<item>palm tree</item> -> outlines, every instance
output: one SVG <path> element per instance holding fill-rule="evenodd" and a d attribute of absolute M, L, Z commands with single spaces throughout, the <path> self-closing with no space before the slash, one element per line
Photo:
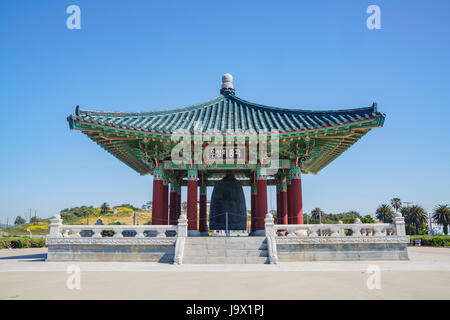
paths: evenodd
<path fill-rule="evenodd" d="M 109 206 L 106 202 L 102 204 L 100 208 L 101 208 L 101 213 L 105 214 L 109 210 Z"/>
<path fill-rule="evenodd" d="M 397 213 L 398 211 L 402 206 L 402 203 L 400 199 L 401 198 L 394 198 L 392 199 L 391 200 L 391 205 L 395 210 Z"/>
<path fill-rule="evenodd" d="M 404 215 L 406 224 L 415 227 L 415 232 L 417 235 L 421 232 L 420 231 L 422 225 L 427 223 L 427 216 L 426 212 L 421 206 L 415 205 L 413 206 L 405 208 L 402 208 L 402 214 Z"/>
<path fill-rule="evenodd" d="M 437 223 L 443 225 L 443 230 L 446 235 L 448 234 L 448 226 L 450 223 L 450 207 L 447 205 L 438 205 L 434 210 L 433 216 L 433 220 Z"/>
<path fill-rule="evenodd" d="M 316 208 L 311 211 L 311 217 L 314 219 L 319 219 L 321 222 L 322 217 L 324 214 L 324 213 L 320 208 Z"/>
<path fill-rule="evenodd" d="M 376 213 L 376 218 L 384 223 L 390 223 L 393 221 L 394 213 L 391 208 L 388 204 L 383 204 L 377 208 Z"/>

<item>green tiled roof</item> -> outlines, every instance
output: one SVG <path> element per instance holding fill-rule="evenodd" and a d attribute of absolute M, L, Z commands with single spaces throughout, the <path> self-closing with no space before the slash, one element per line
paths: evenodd
<path fill-rule="evenodd" d="M 378 111 L 375 103 L 369 107 L 353 109 L 318 111 L 295 109 L 286 109 L 266 106 L 246 101 L 234 96 L 234 88 L 224 88 L 220 96 L 199 104 L 163 111 L 141 112 L 116 112 L 92 111 L 78 108 L 67 119 L 71 129 L 80 130 L 103 148 L 141 174 L 151 173 L 160 164 L 167 170 L 183 170 L 187 168 L 172 166 L 170 159 L 171 151 L 177 142 L 171 140 L 171 134 L 179 130 L 196 134 L 217 135 L 243 132 L 249 134 L 270 132 L 275 129 L 279 131 L 279 157 L 284 169 L 300 167 L 303 173 L 317 173 L 340 155 L 373 128 L 383 126 L 385 115 Z M 230 169 L 255 170 L 252 166 L 235 167 L 224 164 L 217 167 L 200 169 L 209 171 Z"/>
<path fill-rule="evenodd" d="M 379 119 L 379 126 L 382 126 L 385 115 L 377 110 L 376 104 L 365 108 L 324 111 L 285 109 L 265 106 L 243 100 L 231 94 L 225 94 L 208 101 L 199 104 L 163 111 L 141 112 L 108 112 L 84 110 L 77 107 L 76 112 L 68 117 L 69 124 L 73 129 L 73 122 L 78 121 L 103 126 L 156 133 L 171 133 L 177 130 L 186 130 L 194 134 L 194 125 L 197 129 L 196 133 L 204 133 L 208 132 L 219 133 L 226 133 L 230 130 L 240 130 L 255 133 L 265 132 L 276 129 L 282 132 L 291 132 L 312 130 L 349 124 L 375 118 Z"/>

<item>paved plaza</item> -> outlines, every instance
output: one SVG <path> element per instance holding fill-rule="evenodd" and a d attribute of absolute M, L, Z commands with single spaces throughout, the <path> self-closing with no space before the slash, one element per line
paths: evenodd
<path fill-rule="evenodd" d="M 450 248 L 409 247 L 409 261 L 372 261 L 282 263 L 275 265 L 179 265 L 137 262 L 45 262 L 47 248 L 0 250 L 0 299 L 246 299 L 258 300 L 271 299 L 447 299 L 450 295 Z M 69 266 L 80 267 L 80 289 L 67 289 L 67 280 L 72 274 L 66 273 Z M 367 271 L 380 269 L 380 289 L 369 289 L 367 283 L 373 283 L 373 273 Z"/>

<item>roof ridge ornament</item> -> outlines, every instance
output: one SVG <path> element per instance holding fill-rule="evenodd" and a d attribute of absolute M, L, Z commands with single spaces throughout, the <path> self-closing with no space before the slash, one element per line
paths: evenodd
<path fill-rule="evenodd" d="M 230 94 L 234 95 L 235 94 L 235 90 L 233 84 L 233 77 L 231 74 L 227 73 L 222 76 L 222 84 L 220 92 L 220 94 L 226 95 Z"/>

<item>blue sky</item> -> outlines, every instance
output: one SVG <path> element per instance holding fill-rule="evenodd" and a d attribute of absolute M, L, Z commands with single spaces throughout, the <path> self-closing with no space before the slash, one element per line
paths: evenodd
<path fill-rule="evenodd" d="M 139 175 L 78 132 L 69 130 L 66 118 L 78 105 L 91 109 L 121 111 L 140 111 L 164 109 L 202 102 L 218 95 L 221 75 L 227 72 L 233 74 L 236 93 L 241 98 L 263 104 L 288 108 L 331 109 L 370 106 L 374 100 L 386 115 L 384 128 L 373 130 L 316 176 L 307 174 L 303 179 L 303 199 L 305 212 L 317 207 L 332 213 L 356 210 L 363 214 L 373 214 L 377 206 L 396 196 L 423 206 L 430 211 L 438 204 L 450 202 L 449 148 L 450 84 L 450 1 L 444 1 L 210 1 L 49 1 L 8 0 L 0 2 L 0 117 L 1 121 L 0 194 L 0 221 L 36 210 L 39 217 L 48 217 L 65 208 L 84 204 L 98 206 L 105 201 L 112 205 L 131 203 L 138 206 L 151 199 L 152 177 Z M 71 3 L 81 7 L 81 30 L 68 30 L 66 9 Z M 366 7 L 376 3 L 381 9 L 381 30 L 368 30 Z"/>

